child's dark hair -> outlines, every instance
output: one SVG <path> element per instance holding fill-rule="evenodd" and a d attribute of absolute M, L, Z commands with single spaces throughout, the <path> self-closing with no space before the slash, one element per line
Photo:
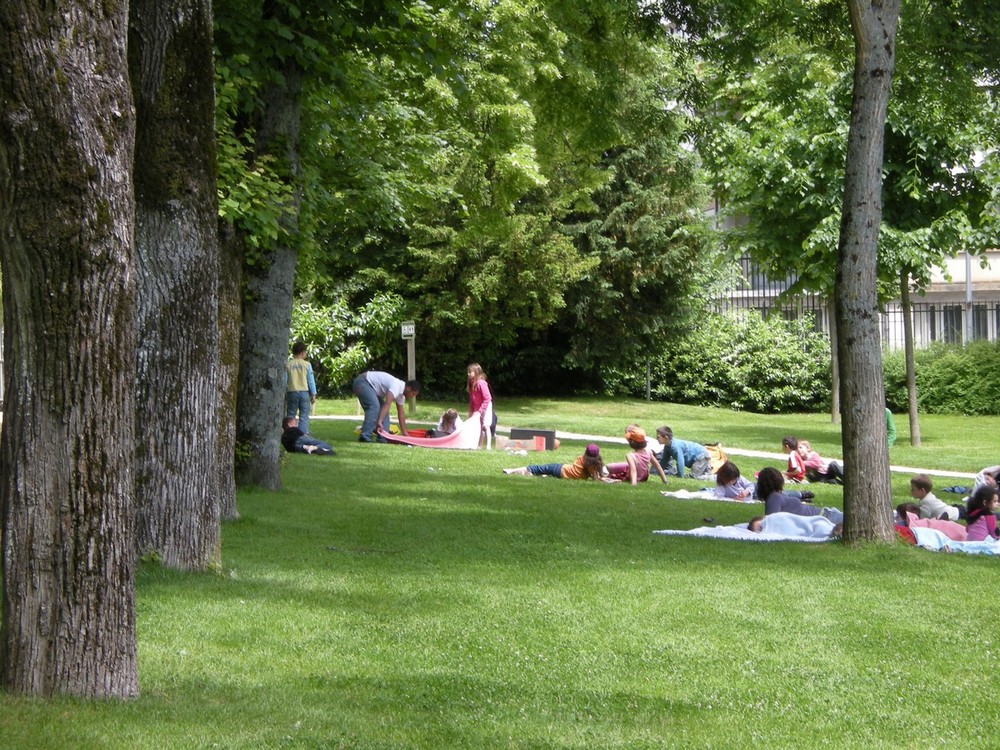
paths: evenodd
<path fill-rule="evenodd" d="M 662 426 L 657 428 L 656 432 L 657 436 L 663 438 L 669 442 L 671 442 L 673 437 L 672 429 L 668 426 Z"/>
<path fill-rule="evenodd" d="M 297 340 L 292 347 L 292 354 L 296 356 L 300 354 L 305 353 L 307 350 L 306 344 L 301 340 Z"/>
<path fill-rule="evenodd" d="M 784 478 L 781 472 L 773 467 L 766 467 L 761 469 L 757 476 L 756 493 L 759 500 L 765 501 L 770 494 L 776 491 L 781 492 L 784 486 Z"/>
<path fill-rule="evenodd" d="M 284 430 L 288 429 L 292 421 L 297 421 L 295 417 L 286 417 L 282 420 L 282 429 Z"/>
<path fill-rule="evenodd" d="M 587 476 L 595 480 L 601 480 L 603 477 L 603 469 L 604 465 L 599 453 L 595 456 L 585 453 L 582 458 L 582 462 L 584 470 Z"/>
<path fill-rule="evenodd" d="M 907 514 L 911 513 L 919 517 L 919 507 L 913 503 L 902 503 L 896 507 L 896 512 L 900 520 L 900 524 L 904 526 L 909 526 L 909 520 Z"/>
<path fill-rule="evenodd" d="M 785 436 L 782 440 L 782 445 L 788 448 L 793 451 L 798 449 L 798 440 L 793 436 Z"/>
<path fill-rule="evenodd" d="M 730 461 L 726 461 L 719 468 L 716 473 L 716 480 L 718 485 L 725 485 L 733 482 L 740 478 L 741 474 L 739 469 L 735 464 Z"/>
<path fill-rule="evenodd" d="M 975 515 L 980 515 L 985 508 L 987 503 L 998 493 L 997 488 L 989 485 L 982 485 L 974 490 L 967 503 L 967 510 L 970 517 L 972 516 L 974 511 L 980 511 Z"/>
<path fill-rule="evenodd" d="M 406 381 L 405 386 L 411 390 L 415 395 L 419 395 L 420 389 L 420 382 L 415 379 Z"/>
<path fill-rule="evenodd" d="M 910 483 L 911 487 L 914 488 L 920 489 L 926 492 L 930 492 L 932 490 L 933 486 L 932 480 L 925 474 L 917 474 L 911 478 Z"/>

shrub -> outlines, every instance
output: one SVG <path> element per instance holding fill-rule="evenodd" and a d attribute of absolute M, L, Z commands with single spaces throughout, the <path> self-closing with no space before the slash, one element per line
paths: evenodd
<path fill-rule="evenodd" d="M 293 309 L 289 348 L 294 341 L 301 339 L 308 347 L 307 356 L 313 365 L 318 391 L 325 394 L 335 393 L 357 373 L 367 368 L 373 351 L 380 351 L 393 336 L 398 334 L 398 325 L 402 317 L 402 299 L 395 294 L 379 294 L 360 310 L 352 310 L 341 300 L 327 306 L 321 306 L 305 303 L 297 304 Z"/>
<path fill-rule="evenodd" d="M 660 400 L 699 405 L 727 406 L 733 409 L 768 413 L 826 409 L 830 398 L 830 344 L 827 336 L 814 330 L 812 318 L 806 317 L 791 321 L 775 316 L 764 318 L 755 310 L 707 314 L 700 325 L 666 347 L 664 351 L 651 360 L 652 394 Z M 606 382 L 613 395 L 627 394 L 640 397 L 645 393 L 645 372 L 616 372 L 607 373 Z"/>
<path fill-rule="evenodd" d="M 971 415 L 1000 415 L 1000 379 L 996 375 L 1000 366 L 1000 342 L 979 341 L 967 345 L 937 344 L 915 352 L 915 366 L 918 406 L 921 411 L 928 413 Z M 887 397 L 890 407 L 899 411 L 905 411 L 908 405 L 905 382 L 905 363 L 903 351 L 885 352 L 883 358 Z"/>

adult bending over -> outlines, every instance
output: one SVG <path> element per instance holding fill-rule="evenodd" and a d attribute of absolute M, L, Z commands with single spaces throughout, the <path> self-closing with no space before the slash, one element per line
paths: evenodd
<path fill-rule="evenodd" d="M 378 371 L 367 371 L 357 376 L 353 382 L 353 391 L 360 401 L 365 416 L 358 442 L 373 443 L 373 435 L 377 425 L 381 425 L 387 433 L 389 429 L 389 407 L 395 401 L 400 432 L 404 437 L 408 434 L 406 429 L 404 407 L 406 399 L 418 396 L 421 384 L 416 380 L 405 382 L 386 372 Z M 388 442 L 383 438 L 375 435 L 374 440 L 378 442 Z"/>

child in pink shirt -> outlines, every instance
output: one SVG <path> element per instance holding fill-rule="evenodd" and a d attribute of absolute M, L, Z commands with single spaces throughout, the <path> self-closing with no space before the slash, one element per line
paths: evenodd
<path fill-rule="evenodd" d="M 484 436 L 487 450 L 492 449 L 493 424 L 493 398 L 483 368 L 477 363 L 472 363 L 467 368 L 468 389 L 469 397 L 469 406 L 468 419 L 475 417 L 481 424 L 481 436 Z"/>
<path fill-rule="evenodd" d="M 822 458 L 818 452 L 813 450 L 808 440 L 798 440 L 798 453 L 802 457 L 807 479 L 812 482 L 820 482 L 842 484 L 843 473 L 840 464 L 836 461 Z"/>
<path fill-rule="evenodd" d="M 975 490 L 969 499 L 967 507 L 967 541 L 996 540 L 1000 535 L 997 528 L 997 519 L 995 514 L 1000 501 L 997 488 L 987 485 L 983 485 Z"/>

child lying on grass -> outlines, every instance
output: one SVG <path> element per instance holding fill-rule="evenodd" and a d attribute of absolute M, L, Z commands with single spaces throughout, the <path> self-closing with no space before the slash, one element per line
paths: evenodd
<path fill-rule="evenodd" d="M 285 417 L 282 424 L 283 430 L 281 442 L 286 451 L 322 455 L 335 455 L 334 449 L 327 443 L 303 432 L 298 426 L 298 420 L 294 417 Z"/>
<path fill-rule="evenodd" d="M 747 500 L 752 497 L 755 491 L 755 485 L 741 475 L 739 468 L 733 462 L 727 461 L 716 471 L 716 485 L 712 490 L 718 498 Z"/>
<path fill-rule="evenodd" d="M 604 476 L 604 466 L 600 454 L 600 450 L 597 444 L 591 443 L 586 448 L 584 454 L 571 464 L 549 463 L 551 464 L 530 465 L 522 467 L 502 470 L 504 474 L 511 475 L 549 476 L 565 479 L 587 479 L 602 480 Z"/>
<path fill-rule="evenodd" d="M 932 519 L 926 519 L 920 518 L 920 507 L 914 503 L 904 503 L 897 506 L 896 511 L 896 525 L 911 528 L 932 528 L 942 532 L 950 539 L 957 541 L 967 541 L 967 530 L 965 526 L 950 520 Z"/>

